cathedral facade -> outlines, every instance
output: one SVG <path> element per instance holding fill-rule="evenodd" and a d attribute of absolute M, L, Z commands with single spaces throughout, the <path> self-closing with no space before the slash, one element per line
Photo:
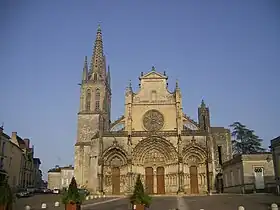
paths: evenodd
<path fill-rule="evenodd" d="M 126 88 L 124 114 L 114 122 L 110 122 L 111 112 L 111 100 L 110 71 L 106 64 L 106 60 L 103 52 L 102 33 L 99 26 L 97 33 L 90 65 L 85 57 L 80 96 L 80 106 L 78 114 L 78 128 L 77 141 L 75 145 L 75 157 L 74 174 L 79 186 L 86 188 L 95 193 L 101 192 L 107 194 L 127 194 L 132 192 L 138 173 L 140 175 L 147 192 L 151 194 L 171 194 L 180 192 L 188 194 L 206 193 L 207 189 L 207 179 L 211 189 L 214 189 L 217 175 L 220 174 L 220 167 L 222 162 L 232 158 L 231 144 L 230 131 L 222 127 L 212 127 L 210 123 L 210 111 L 203 101 L 198 108 L 198 121 L 194 121 L 183 112 L 182 97 L 178 82 L 173 92 L 168 89 L 168 78 L 165 72 L 160 74 L 153 66 L 147 73 L 141 73 L 139 78 L 140 82 L 139 88 L 135 93 L 130 85 Z"/>

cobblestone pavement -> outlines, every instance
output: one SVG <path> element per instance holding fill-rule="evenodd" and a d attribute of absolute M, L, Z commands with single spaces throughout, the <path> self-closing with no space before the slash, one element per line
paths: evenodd
<path fill-rule="evenodd" d="M 280 196 L 276 196 L 267 194 L 259 194 L 237 195 L 233 195 L 235 194 L 229 195 L 224 195 L 201 196 L 187 197 L 183 197 L 187 208 L 183 210 L 202 210 L 200 209 L 209 210 L 237 210 L 239 205 L 240 206 L 244 206 L 246 210 L 266 210 L 270 209 L 271 204 L 274 203 L 280 205 Z"/>
<path fill-rule="evenodd" d="M 105 203 L 99 204 L 98 205 L 94 204 L 91 206 L 83 207 L 84 210 L 131 210 L 132 208 L 127 198 L 123 198 L 117 200 Z M 152 204 L 149 209 L 150 210 L 165 210 L 176 209 L 177 207 L 177 198 L 173 196 L 174 197 L 167 197 L 163 196 L 165 197 L 153 197 Z"/>
<path fill-rule="evenodd" d="M 26 205 L 29 205 L 31 208 L 31 210 L 41 210 L 41 207 L 42 203 L 46 203 L 48 208 L 46 209 L 51 210 L 64 210 L 64 206 L 62 205 L 59 206 L 61 207 L 54 207 L 56 206 L 54 205 L 57 201 L 61 203 L 61 197 L 60 195 L 52 194 L 38 194 L 33 196 L 25 198 L 21 198 L 17 199 L 14 205 L 14 209 L 17 210 L 24 210 Z M 111 200 L 115 198 L 113 197 L 109 197 L 111 198 L 97 198 L 90 200 L 84 202 L 83 204 L 87 205 L 88 204 L 106 201 L 107 200 Z"/>

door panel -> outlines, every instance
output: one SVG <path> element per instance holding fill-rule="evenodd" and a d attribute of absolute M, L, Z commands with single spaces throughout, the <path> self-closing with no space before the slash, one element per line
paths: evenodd
<path fill-rule="evenodd" d="M 148 194 L 153 194 L 154 192 L 153 187 L 154 189 L 154 182 L 153 169 L 152 167 L 148 167 L 146 168 L 145 169 L 145 189 Z"/>
<path fill-rule="evenodd" d="M 190 182 L 191 190 L 191 194 L 197 194 L 199 193 L 198 186 L 198 176 L 197 167 L 195 166 L 191 166 L 190 169 Z"/>
<path fill-rule="evenodd" d="M 112 170 L 112 194 L 117 195 L 121 194 L 120 193 L 120 171 L 119 167 L 113 167 Z"/>
<path fill-rule="evenodd" d="M 165 172 L 164 167 L 158 167 L 157 170 L 157 194 L 165 194 L 165 174 L 164 176 Z"/>

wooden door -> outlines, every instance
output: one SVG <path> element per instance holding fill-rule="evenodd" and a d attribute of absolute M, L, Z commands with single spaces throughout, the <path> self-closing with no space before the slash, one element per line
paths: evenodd
<path fill-rule="evenodd" d="M 153 191 L 154 186 L 154 182 L 153 169 L 152 167 L 149 167 L 145 168 L 145 184 L 146 192 L 149 194 L 153 194 L 154 190 Z"/>
<path fill-rule="evenodd" d="M 165 172 L 164 167 L 157 167 L 157 194 L 165 194 L 165 179 L 164 174 Z"/>
<path fill-rule="evenodd" d="M 120 171 L 119 167 L 113 167 L 112 170 L 112 194 L 117 195 L 121 194 L 120 193 Z"/>
<path fill-rule="evenodd" d="M 190 182 L 191 190 L 191 194 L 197 194 L 199 193 L 198 186 L 198 174 L 197 167 L 195 166 L 191 166 L 190 169 Z"/>

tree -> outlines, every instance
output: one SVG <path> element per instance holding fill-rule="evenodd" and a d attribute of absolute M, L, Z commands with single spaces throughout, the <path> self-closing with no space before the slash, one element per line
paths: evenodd
<path fill-rule="evenodd" d="M 138 175 L 137 180 L 135 184 L 134 191 L 131 197 L 130 196 L 130 201 L 133 205 L 136 204 L 141 204 L 147 206 L 145 207 L 149 207 L 151 202 L 151 197 L 149 196 L 145 193 L 143 185 L 141 181 L 140 175 Z"/>
<path fill-rule="evenodd" d="M 263 141 L 259 136 L 255 135 L 255 131 L 249 129 L 244 125 L 239 122 L 235 122 L 230 126 L 233 130 L 231 135 L 235 138 L 232 140 L 233 152 L 235 154 L 251 154 L 256 153 L 265 152 L 265 150 L 262 146 L 262 141 Z"/>

